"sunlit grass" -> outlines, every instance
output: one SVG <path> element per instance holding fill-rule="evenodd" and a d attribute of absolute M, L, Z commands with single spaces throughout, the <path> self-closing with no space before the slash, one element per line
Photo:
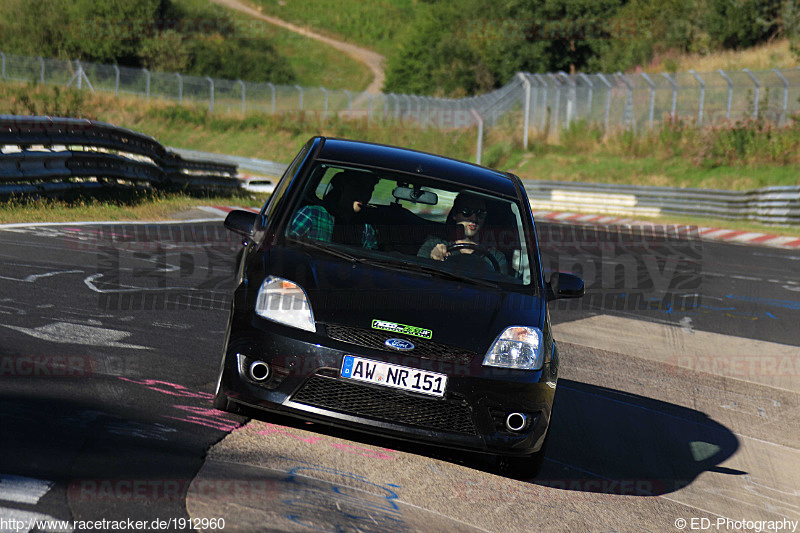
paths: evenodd
<path fill-rule="evenodd" d="M 280 18 L 304 27 L 310 27 L 316 32 L 373 49 L 387 56 L 392 55 L 396 50 L 400 35 L 413 25 L 416 10 L 424 8 L 418 0 L 388 0 L 364 2 L 348 0 L 306 0 L 302 1 L 282 0 L 253 0 L 263 13 Z"/>
<path fill-rule="evenodd" d="M 243 23 L 242 38 L 258 39 L 267 41 L 273 45 L 279 54 L 287 60 L 296 76 L 296 83 L 302 86 L 316 87 L 321 86 L 331 89 L 344 89 L 356 91 L 365 89 L 371 80 L 371 73 L 365 65 L 325 44 L 263 21 L 254 20 L 242 13 L 205 0 L 174 0 L 176 4 L 194 13 L 218 14 Z"/>
<path fill-rule="evenodd" d="M 767 70 L 773 68 L 785 69 L 797 67 L 797 58 L 791 53 L 788 39 L 778 39 L 745 50 L 725 50 L 704 54 L 665 55 L 656 57 L 653 62 L 644 69 L 647 73 L 655 73 L 668 71 L 687 72 L 692 69 L 698 72 L 714 72 L 719 69 L 728 70 L 741 70 L 745 68 L 752 70 Z"/>
<path fill-rule="evenodd" d="M 244 195 L 194 197 L 183 194 L 169 194 L 150 191 L 123 195 L 112 199 L 81 197 L 70 200 L 58 200 L 45 198 L 33 199 L 24 199 L 14 198 L 0 201 L 0 223 L 21 223 L 99 221 L 173 220 L 181 213 L 202 205 L 235 205 L 245 207 L 257 207 L 263 204 L 263 197 L 257 199 Z"/>

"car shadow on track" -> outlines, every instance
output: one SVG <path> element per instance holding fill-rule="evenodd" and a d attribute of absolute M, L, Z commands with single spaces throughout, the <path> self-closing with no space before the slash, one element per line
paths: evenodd
<path fill-rule="evenodd" d="M 632 394 L 561 378 L 557 389 L 550 439 L 543 469 L 538 477 L 526 482 L 568 490 L 644 496 L 653 496 L 672 492 L 686 486 L 705 470 L 737 475 L 745 473 L 717 466 L 731 456 L 739 448 L 739 441 L 731 431 L 699 411 Z M 474 452 L 455 450 L 361 433 L 283 416 L 247 410 L 248 416 L 282 426 L 298 428 L 348 440 L 436 459 L 491 473 L 498 473 L 495 458 Z"/>
<path fill-rule="evenodd" d="M 739 446 L 739 440 L 729 429 L 696 410 L 624 392 L 561 378 L 557 392 L 545 467 L 534 483 L 571 490 L 649 496 L 669 493 L 688 485 L 705 470 L 742 476 L 745 472 L 717 466 L 735 453 Z"/>

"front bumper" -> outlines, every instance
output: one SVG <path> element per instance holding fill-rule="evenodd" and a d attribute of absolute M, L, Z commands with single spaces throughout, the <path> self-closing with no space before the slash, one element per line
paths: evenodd
<path fill-rule="evenodd" d="M 325 326 L 319 323 L 317 333 L 310 333 L 271 322 L 252 315 L 243 320 L 233 322 L 230 339 L 226 348 L 221 390 L 232 401 L 267 411 L 280 413 L 335 426 L 402 439 L 482 452 L 509 455 L 530 455 L 541 448 L 549 423 L 556 383 L 555 365 L 546 364 L 539 372 L 482 367 L 482 356 L 458 363 L 374 349 L 334 340 L 325 335 Z M 444 397 L 438 398 L 339 377 L 343 359 L 346 354 L 447 374 L 448 380 Z M 253 380 L 247 371 L 254 360 L 269 364 L 269 376 L 262 381 Z M 528 418 L 525 427 L 517 432 L 506 429 L 505 420 L 509 413 L 522 413 Z"/>

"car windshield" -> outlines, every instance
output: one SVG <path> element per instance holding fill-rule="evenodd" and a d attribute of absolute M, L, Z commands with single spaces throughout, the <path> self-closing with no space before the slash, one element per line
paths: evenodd
<path fill-rule="evenodd" d="M 532 284 L 530 239 L 523 221 L 524 212 L 516 201 L 429 177 L 388 171 L 358 168 L 328 163 L 317 163 L 313 169 L 306 189 L 295 206 L 285 230 L 285 237 L 311 243 L 354 259 L 406 270 L 414 270 L 444 277 L 503 284 L 523 286 Z"/>

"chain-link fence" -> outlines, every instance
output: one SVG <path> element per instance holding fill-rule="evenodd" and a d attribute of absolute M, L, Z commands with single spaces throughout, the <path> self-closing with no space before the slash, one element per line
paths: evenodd
<path fill-rule="evenodd" d="M 480 96 L 453 99 L 390 93 L 376 94 L 343 90 L 218 79 L 82 62 L 18 56 L 0 53 L 0 79 L 75 87 L 86 90 L 201 105 L 216 113 L 261 113 L 312 112 L 322 117 L 335 114 L 372 120 L 401 120 L 422 127 L 446 129 L 485 124 L 491 126 L 502 120 L 522 129 L 526 141 L 529 132 L 552 134 L 578 121 L 601 127 L 606 131 L 623 128 L 637 132 L 656 127 L 669 117 L 687 119 L 701 126 L 718 125 L 725 122 L 759 117 L 781 126 L 794 119 L 800 108 L 800 68 L 762 71 L 730 71 L 647 74 L 567 74 L 563 72 L 542 74 L 519 73 L 505 86 Z"/>

